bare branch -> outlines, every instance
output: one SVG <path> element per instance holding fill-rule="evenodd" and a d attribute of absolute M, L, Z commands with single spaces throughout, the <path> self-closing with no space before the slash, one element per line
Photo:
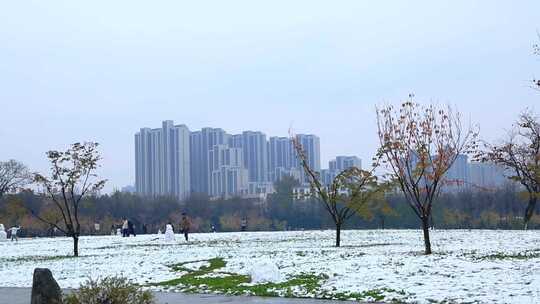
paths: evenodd
<path fill-rule="evenodd" d="M 479 149 L 475 157 L 476 161 L 489 162 L 502 166 L 515 173 L 507 177 L 511 180 L 518 182 L 527 190 L 529 201 L 524 214 L 524 227 L 526 228 L 533 214 L 540 192 L 540 119 L 532 111 L 526 110 L 520 114 L 520 116 L 506 139 L 499 144 L 491 144 L 484 141 L 482 149 Z"/>

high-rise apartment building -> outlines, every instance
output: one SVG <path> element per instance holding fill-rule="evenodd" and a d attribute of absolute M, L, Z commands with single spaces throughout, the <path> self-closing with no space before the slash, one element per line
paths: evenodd
<path fill-rule="evenodd" d="M 296 178 L 303 183 L 308 182 L 308 180 L 295 149 L 291 139 L 287 137 L 270 137 L 268 143 L 268 173 L 269 181 L 274 182 L 286 175 Z M 296 137 L 301 145 L 307 159 L 308 165 L 317 172 L 320 172 L 321 168 L 320 161 L 320 140 L 316 135 L 306 134 L 298 134 Z"/>
<path fill-rule="evenodd" d="M 170 131 L 168 136 L 169 140 L 167 144 L 165 165 L 167 169 L 165 171 L 165 184 L 166 186 L 165 193 L 171 193 L 178 197 L 183 199 L 188 197 L 191 191 L 190 164 L 190 151 L 189 147 L 190 141 L 190 132 L 187 126 L 183 125 L 177 125 L 169 129 Z"/>
<path fill-rule="evenodd" d="M 330 185 L 333 181 L 336 176 L 341 172 L 349 168 L 354 167 L 361 169 L 361 159 L 356 156 L 336 156 L 336 158 L 329 161 L 328 165 L 328 169 L 322 169 L 320 174 L 321 182 L 325 185 Z"/>
<path fill-rule="evenodd" d="M 446 173 L 445 176 L 446 179 L 451 180 L 463 181 L 465 183 L 469 183 L 470 179 L 469 174 L 468 157 L 467 155 L 459 154 L 461 155 L 457 155 L 456 159 L 452 165 Z"/>
<path fill-rule="evenodd" d="M 229 143 L 230 146 L 236 148 L 241 148 L 243 152 L 244 165 L 248 172 L 248 178 L 249 182 L 256 182 L 263 183 L 268 181 L 268 164 L 267 143 L 266 136 L 264 133 L 256 131 L 245 131 L 241 134 L 230 136 Z"/>
<path fill-rule="evenodd" d="M 362 167 L 360 158 L 356 156 L 336 156 L 336 158 L 334 159 L 329 161 L 329 170 L 340 172 L 349 168 L 354 167 L 361 169 Z"/>
<path fill-rule="evenodd" d="M 471 162 L 469 170 L 470 174 L 470 180 L 472 184 L 476 187 L 485 188 L 489 188 L 487 189 L 502 187 L 505 183 L 509 183 L 511 181 L 505 176 L 506 172 L 505 168 L 492 163 L 487 163 Z"/>
<path fill-rule="evenodd" d="M 162 170 L 163 149 L 162 142 L 163 137 L 161 129 L 142 128 L 135 136 L 135 152 L 136 166 L 135 170 L 136 174 L 136 188 L 138 193 L 149 195 L 157 195 L 161 193 L 161 187 L 163 175 Z"/>
<path fill-rule="evenodd" d="M 322 169 L 320 173 L 320 179 L 322 184 L 326 186 L 328 186 L 332 184 L 334 180 L 338 173 L 337 170 L 329 169 Z"/>
<path fill-rule="evenodd" d="M 298 165 L 298 160 L 291 140 L 287 137 L 270 137 L 268 143 L 268 167 L 269 181 L 274 182 L 280 179 L 284 175 L 290 175 L 300 180 L 300 176 L 294 176 L 299 174 Z"/>
<path fill-rule="evenodd" d="M 274 182 L 285 176 L 291 176 L 302 182 L 307 181 L 305 174 L 290 138 L 284 137 L 271 137 L 268 141 L 264 133 L 256 131 L 245 131 L 240 134 L 231 135 L 219 128 L 205 128 L 192 132 L 184 125 L 174 125 L 173 121 L 168 120 L 162 122 L 161 128 L 143 128 L 135 134 L 135 163 L 136 179 L 135 186 L 137 193 L 148 195 L 173 195 L 182 199 L 193 193 L 200 193 L 216 196 L 250 195 L 259 197 L 272 192 Z M 320 173 L 320 147 L 319 138 L 314 135 L 299 134 L 297 137 L 305 152 L 310 166 L 316 171 Z"/>
<path fill-rule="evenodd" d="M 316 172 L 320 172 L 321 168 L 320 144 L 320 140 L 318 136 L 310 134 L 297 134 L 296 137 L 298 141 L 301 145 L 304 152 L 306 156 L 308 165 Z M 308 182 L 308 178 L 303 170 L 301 170 L 302 178 L 302 182 Z M 299 167 L 301 166 L 299 161 L 297 157 L 297 166 Z"/>
<path fill-rule="evenodd" d="M 462 154 L 457 155 L 456 159 L 452 165 L 444 175 L 444 189 L 452 191 L 461 191 L 469 189 L 471 185 L 470 180 L 468 157 L 469 156 Z"/>
<path fill-rule="evenodd" d="M 145 195 L 173 195 L 181 199 L 185 198 L 189 195 L 190 189 L 190 177 L 189 170 L 190 166 L 189 135 L 189 129 L 184 125 L 174 125 L 172 121 L 164 121 L 161 128 L 152 129 L 148 128 L 142 128 L 139 132 L 135 134 L 135 160 L 136 164 L 135 169 L 136 181 L 135 186 L 137 193 Z"/>
<path fill-rule="evenodd" d="M 227 145 L 215 145 L 209 152 L 210 182 L 210 195 L 216 197 L 229 197 L 237 195 L 243 195 L 247 193 L 248 189 L 248 171 L 245 169 L 243 159 L 243 152 L 241 148 L 232 148 Z"/>
<path fill-rule="evenodd" d="M 219 145 L 227 144 L 230 136 L 223 129 L 217 128 L 204 128 L 199 131 L 190 132 L 190 160 L 191 190 L 192 192 L 199 193 L 210 194 L 211 190 L 211 184 L 209 161 L 209 152 L 214 146 Z"/>

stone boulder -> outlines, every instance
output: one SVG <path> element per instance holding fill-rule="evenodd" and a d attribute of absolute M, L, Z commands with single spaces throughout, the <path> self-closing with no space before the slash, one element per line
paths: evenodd
<path fill-rule="evenodd" d="M 50 270 L 46 268 L 35 268 L 33 276 L 33 280 L 31 296 L 31 304 L 62 304 L 62 295 L 61 290 L 55 279 L 54 279 Z"/>

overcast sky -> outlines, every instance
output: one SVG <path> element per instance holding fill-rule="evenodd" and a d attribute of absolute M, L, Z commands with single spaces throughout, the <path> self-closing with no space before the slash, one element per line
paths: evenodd
<path fill-rule="evenodd" d="M 313 1 L 272 1 L 109 1 L 3 1 L 0 10 L 0 160 L 18 159 L 34 170 L 45 171 L 48 167 L 44 152 L 50 149 L 64 149 L 74 141 L 98 141 L 104 158 L 101 175 L 109 180 L 107 191 L 134 182 L 134 134 L 140 127 L 159 127 L 162 120 L 171 119 L 194 130 L 207 126 L 220 127 L 231 133 L 258 129 L 269 135 L 286 136 L 290 126 L 297 133 L 314 133 L 321 137 L 323 168 L 334 155 L 358 155 L 366 162 L 374 153 L 377 145 L 374 106 L 380 103 L 398 103 L 414 91 L 417 101 L 447 103 L 457 106 L 464 115 L 480 125 L 482 138 L 499 138 L 522 109 L 540 105 L 540 93 L 529 88 L 529 80 L 540 75 L 540 57 L 533 57 L 532 50 L 540 24 L 540 1 Z"/>

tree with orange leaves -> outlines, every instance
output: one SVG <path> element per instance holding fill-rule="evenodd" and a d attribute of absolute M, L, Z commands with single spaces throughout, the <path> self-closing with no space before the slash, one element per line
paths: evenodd
<path fill-rule="evenodd" d="M 478 133 L 471 128 L 465 130 L 462 125 L 459 112 L 453 110 L 450 106 L 420 105 L 412 100 L 413 96 L 409 95 L 410 100 L 405 102 L 397 109 L 390 105 L 382 106 L 377 108 L 378 135 L 380 142 L 378 156 L 381 160 L 391 171 L 390 175 L 404 194 L 409 205 L 421 222 L 424 238 L 425 254 L 432 254 L 429 231 L 430 221 L 433 205 L 438 196 L 445 181 L 445 174 L 455 161 L 458 155 L 471 152 L 476 146 L 476 140 Z"/>

